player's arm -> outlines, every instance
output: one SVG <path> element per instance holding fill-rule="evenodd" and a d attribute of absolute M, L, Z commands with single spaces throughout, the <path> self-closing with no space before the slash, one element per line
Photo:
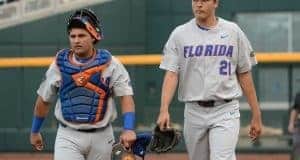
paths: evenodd
<path fill-rule="evenodd" d="M 135 112 L 135 106 L 133 98 L 131 95 L 127 95 L 125 96 L 121 96 L 120 99 L 122 112 L 123 114 L 129 112 Z"/>
<path fill-rule="evenodd" d="M 49 102 L 45 102 L 40 95 L 39 97 L 38 95 L 34 109 L 34 116 L 39 117 L 46 117 L 48 115 L 50 107 L 50 103 Z"/>
<path fill-rule="evenodd" d="M 254 140 L 261 134 L 262 125 L 261 114 L 261 113 L 257 98 L 255 89 L 254 84 L 252 78 L 251 71 L 246 71 L 248 72 L 239 73 L 237 74 L 239 82 L 245 96 L 246 96 L 247 100 L 252 112 L 251 128 L 250 129 L 249 135 L 253 141 Z"/>
<path fill-rule="evenodd" d="M 292 133 L 294 132 L 294 127 L 296 119 L 297 121 L 298 110 L 294 108 L 291 110 L 289 122 L 288 129 L 289 132 Z"/>
<path fill-rule="evenodd" d="M 170 35 L 168 40 L 165 45 L 163 51 L 163 55 L 161 63 L 159 67 L 161 69 L 166 70 L 165 74 L 162 87 L 161 96 L 161 103 L 159 115 L 157 119 L 157 123 L 159 126 L 161 130 L 163 130 L 170 127 L 170 122 L 169 107 L 173 98 L 175 92 L 177 87 L 178 81 L 178 77 L 180 69 L 179 65 L 180 57 L 180 52 L 178 48 L 180 48 L 179 38 L 177 33 L 178 29 L 176 27 Z"/>
<path fill-rule="evenodd" d="M 133 91 L 129 75 L 127 71 L 121 62 L 113 57 L 111 65 L 114 65 L 114 71 L 111 77 L 111 80 L 113 84 L 112 87 L 114 95 L 115 96 L 120 97 L 120 103 L 122 112 L 123 122 L 123 131 L 120 136 L 120 142 L 125 146 L 123 147 L 129 148 L 136 139 L 135 128 L 135 105 L 133 97 Z"/>
<path fill-rule="evenodd" d="M 175 72 L 170 71 L 166 71 L 163 82 L 162 88 L 161 99 L 161 103 L 159 116 L 157 122 L 161 129 L 162 130 L 170 127 L 170 122 L 169 107 L 172 100 L 177 87 L 178 81 L 178 74 Z"/>
<path fill-rule="evenodd" d="M 288 130 L 290 133 L 294 133 L 295 127 L 295 123 L 297 119 L 299 113 L 300 101 L 300 92 L 296 94 L 294 105 L 291 111 L 290 116 L 288 128 Z"/>
<path fill-rule="evenodd" d="M 35 104 L 33 116 L 32 127 L 31 132 L 30 141 L 35 150 L 37 150 L 39 151 L 43 149 L 43 141 L 40 132 L 40 130 L 45 118 L 48 114 L 49 112 L 50 104 L 49 103 L 44 101 L 41 96 L 38 96 L 38 97 Z"/>
<path fill-rule="evenodd" d="M 60 73 L 57 67 L 55 62 L 53 62 L 50 66 L 46 73 L 45 78 L 41 84 L 40 85 L 39 89 L 37 90 L 38 96 L 35 103 L 33 116 L 32 127 L 30 137 L 30 142 L 36 151 L 37 150 L 42 150 L 43 148 L 43 142 L 42 137 L 40 133 L 40 130 L 45 118 L 47 115 L 49 111 L 50 106 L 50 102 L 54 102 L 57 96 L 57 93 L 60 80 Z"/>
<path fill-rule="evenodd" d="M 136 135 L 134 131 L 135 129 L 135 106 L 133 98 L 131 95 L 120 96 L 120 101 L 123 118 L 123 131 L 120 137 L 120 142 L 127 148 L 129 148 L 134 142 L 136 138 Z"/>

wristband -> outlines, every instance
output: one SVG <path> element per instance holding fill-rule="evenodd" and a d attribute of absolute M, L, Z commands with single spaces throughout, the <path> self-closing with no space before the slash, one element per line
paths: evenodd
<path fill-rule="evenodd" d="M 32 127 L 31 132 L 34 133 L 38 133 L 39 132 L 43 122 L 45 118 L 44 117 L 40 117 L 34 116 L 33 119 L 32 123 Z"/>
<path fill-rule="evenodd" d="M 134 130 L 135 128 L 135 112 L 127 112 L 123 114 L 123 128 L 126 130 Z"/>

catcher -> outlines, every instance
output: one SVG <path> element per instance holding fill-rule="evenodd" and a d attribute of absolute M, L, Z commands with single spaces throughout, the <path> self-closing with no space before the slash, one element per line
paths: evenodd
<path fill-rule="evenodd" d="M 113 147 L 112 156 L 112 160 L 129 160 L 144 159 L 147 152 L 148 151 L 154 152 L 157 153 L 164 153 L 170 151 L 177 145 L 179 141 L 181 136 L 180 132 L 173 128 L 169 128 L 165 130 L 160 130 L 159 126 L 156 126 L 153 132 L 154 133 L 149 132 L 145 132 L 137 134 L 137 138 L 135 142 L 133 143 L 132 147 L 128 149 L 125 147 L 120 143 L 115 144 Z"/>
<path fill-rule="evenodd" d="M 113 100 L 119 96 L 123 119 L 123 130 L 120 137 L 120 142 L 126 147 L 130 147 L 136 138 L 135 129 L 135 106 L 133 98 L 133 89 L 132 89 L 129 75 L 125 67 L 107 50 L 95 48 L 96 43 L 100 42 L 103 38 L 103 33 L 100 21 L 94 12 L 88 9 L 81 9 L 74 12 L 68 20 L 67 28 L 67 32 L 70 44 L 70 48 L 61 50 L 57 54 L 56 58 L 50 66 L 47 72 L 44 80 L 37 91 L 38 96 L 34 110 L 30 142 L 35 150 L 39 151 L 43 150 L 44 145 L 42 136 L 40 130 L 45 119 L 50 109 L 50 104 L 56 102 L 55 112 L 55 116 L 59 123 L 54 149 L 54 160 L 109 160 L 111 157 L 112 145 L 115 140 L 111 123 L 116 117 L 116 109 Z"/>

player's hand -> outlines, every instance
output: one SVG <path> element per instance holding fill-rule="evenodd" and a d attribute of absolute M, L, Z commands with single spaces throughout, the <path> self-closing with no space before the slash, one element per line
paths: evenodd
<path fill-rule="evenodd" d="M 136 138 L 136 133 L 132 130 L 124 130 L 120 136 L 120 143 L 127 149 L 129 149 L 134 142 L 135 142 Z"/>
<path fill-rule="evenodd" d="M 30 142 L 34 149 L 34 150 L 39 151 L 43 150 L 44 146 L 42 137 L 40 133 L 31 133 L 30 138 Z"/>
<path fill-rule="evenodd" d="M 156 124 L 157 122 L 157 124 L 160 128 L 161 131 L 162 129 L 162 131 L 168 128 L 170 128 L 170 116 L 168 111 L 160 111 L 160 113 L 158 117 Z"/>
<path fill-rule="evenodd" d="M 260 135 L 262 131 L 262 123 L 261 116 L 259 115 L 253 115 L 252 118 L 250 126 L 249 135 L 252 141 L 255 141 Z"/>
<path fill-rule="evenodd" d="M 294 125 L 295 124 L 291 123 L 288 125 L 288 129 L 289 133 L 294 133 L 295 129 Z"/>

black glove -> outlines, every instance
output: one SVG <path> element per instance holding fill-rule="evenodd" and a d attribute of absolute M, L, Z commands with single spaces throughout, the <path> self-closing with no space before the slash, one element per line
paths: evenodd
<path fill-rule="evenodd" d="M 160 126 L 156 126 L 154 130 L 153 137 L 153 138 L 150 144 L 150 150 L 155 152 L 157 153 L 161 153 L 166 152 L 171 150 L 177 145 L 179 141 L 181 136 L 180 132 L 173 128 L 168 128 L 165 130 L 161 131 L 159 127 Z"/>

